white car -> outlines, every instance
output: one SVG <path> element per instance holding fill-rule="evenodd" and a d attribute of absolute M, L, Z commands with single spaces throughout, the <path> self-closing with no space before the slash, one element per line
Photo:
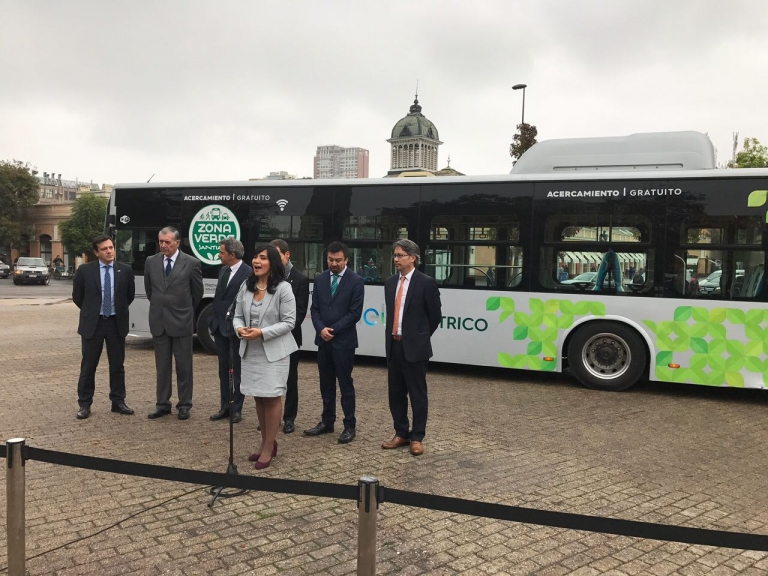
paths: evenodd
<path fill-rule="evenodd" d="M 0 278 L 8 278 L 10 274 L 10 266 L 4 262 L 0 261 Z"/>
<path fill-rule="evenodd" d="M 47 264 L 43 258 L 24 257 L 20 257 L 17 262 L 14 268 L 13 283 L 17 285 L 24 283 L 49 284 L 50 280 L 50 273 Z"/>

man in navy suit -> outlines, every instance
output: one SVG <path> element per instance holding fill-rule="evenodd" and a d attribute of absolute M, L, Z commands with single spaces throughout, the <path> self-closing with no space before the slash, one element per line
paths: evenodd
<path fill-rule="evenodd" d="M 389 401 L 395 432 L 393 439 L 382 444 L 382 449 L 392 449 L 410 445 L 410 453 L 415 456 L 423 454 L 423 442 L 427 420 L 428 404 L 426 376 L 428 361 L 432 356 L 431 337 L 441 322 L 441 303 L 439 291 L 435 279 L 416 270 L 420 252 L 418 245 L 407 239 L 400 239 L 393 244 L 394 265 L 399 272 L 385 281 L 386 322 L 385 341 L 388 371 L 388 387 Z M 408 409 L 409 396 L 413 415 L 413 423 L 409 430 Z"/>
<path fill-rule="evenodd" d="M 113 240 L 104 234 L 95 238 L 92 244 L 97 260 L 82 265 L 78 268 L 73 281 L 73 301 L 80 310 L 78 330 L 82 340 L 82 354 L 81 369 L 78 384 L 78 400 L 80 408 L 77 414 L 77 419 L 85 419 L 89 417 L 95 389 L 95 373 L 106 341 L 109 366 L 110 392 L 109 396 L 112 403 L 112 412 L 129 415 L 135 412 L 124 403 L 126 394 L 124 365 L 125 351 L 125 339 L 129 329 L 129 317 L 128 308 L 134 299 L 135 289 L 134 275 L 130 266 L 116 262 Z"/>
<path fill-rule="evenodd" d="M 323 400 L 322 420 L 313 428 L 304 431 L 305 435 L 314 436 L 333 432 L 336 415 L 336 380 L 338 380 L 344 417 L 344 429 L 337 442 L 344 444 L 351 442 L 356 435 L 355 396 L 352 375 L 355 351 L 358 346 L 356 326 L 362 315 L 364 296 L 364 279 L 348 268 L 348 247 L 340 242 L 332 242 L 327 249 L 327 260 L 329 269 L 315 277 L 311 308 L 311 317 L 316 333 L 315 343 L 318 347 L 318 363 L 321 395 Z"/>
<path fill-rule="evenodd" d="M 241 415 L 244 398 L 240 391 L 241 367 L 241 359 L 239 353 L 239 340 L 231 337 L 231 321 L 227 319 L 227 313 L 235 299 L 241 286 L 249 275 L 250 267 L 242 262 L 244 247 L 240 241 L 230 236 L 221 242 L 219 254 L 222 265 L 213 302 L 213 312 L 208 321 L 208 325 L 214 337 L 218 355 L 220 390 L 220 410 L 209 417 L 214 421 L 230 417 L 230 393 L 229 376 L 230 354 L 232 355 L 234 387 L 234 393 L 231 406 L 231 417 L 234 424 L 242 421 Z"/>

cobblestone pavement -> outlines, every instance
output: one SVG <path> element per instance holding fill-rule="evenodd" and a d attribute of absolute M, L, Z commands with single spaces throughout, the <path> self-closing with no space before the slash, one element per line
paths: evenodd
<path fill-rule="evenodd" d="M 280 453 L 265 476 L 354 484 L 361 475 L 376 474 L 384 486 L 516 505 L 697 527 L 768 534 L 768 460 L 767 395 L 752 391 L 647 385 L 626 393 L 598 393 L 581 388 L 564 376 L 438 366 L 430 374 L 430 417 L 424 455 L 416 459 L 404 451 L 381 451 L 379 444 L 393 435 L 386 400 L 386 372 L 380 360 L 360 361 L 355 369 L 359 428 L 357 440 L 348 445 L 336 444 L 336 434 L 309 439 L 300 432 L 319 421 L 320 401 L 316 368 L 310 355 L 300 363 L 299 433 L 279 436 Z M 209 494 L 193 486 L 54 466 L 32 461 L 27 464 L 27 556 L 30 575 L 355 574 L 357 508 L 353 502 L 255 492 L 208 507 Z M 127 353 L 128 404 L 138 412 L 130 417 L 110 413 L 105 357 L 97 375 L 97 392 L 90 420 L 77 421 L 76 382 L 80 357 L 76 307 L 70 302 L 11 305 L 13 301 L 0 301 L 0 438 L 25 437 L 36 447 L 156 464 L 224 472 L 227 460 L 227 424 L 207 420 L 218 407 L 215 358 L 195 350 L 195 402 L 190 421 L 146 419 L 154 404 L 154 364 L 151 342 L 131 341 Z M 379 515 L 377 574 L 715 575 L 768 574 L 768 554 L 661 542 L 503 522 L 384 504 Z M 247 403 L 243 423 L 236 426 L 236 462 L 242 474 L 257 474 L 246 460 L 255 440 L 255 408 Z M 0 510 L 0 541 L 5 541 L 5 507 Z M 6 547 L 1 546 L 0 569 L 6 564 Z M 5 481 L 0 483 L 0 502 L 5 500 Z"/>

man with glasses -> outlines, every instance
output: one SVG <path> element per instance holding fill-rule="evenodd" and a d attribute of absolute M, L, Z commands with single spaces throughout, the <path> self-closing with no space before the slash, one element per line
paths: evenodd
<path fill-rule="evenodd" d="M 440 324 L 441 316 L 441 300 L 436 281 L 416 269 L 420 252 L 418 245 L 407 239 L 400 239 L 393 244 L 394 265 L 398 273 L 385 281 L 386 324 L 385 342 L 388 372 L 388 387 L 389 403 L 396 435 L 391 440 L 382 444 L 382 449 L 393 449 L 410 445 L 410 453 L 415 456 L 423 454 L 423 441 L 427 422 L 428 404 L 426 374 L 429 359 L 432 355 L 431 336 Z M 413 416 L 412 426 L 408 425 L 408 401 L 410 397 Z"/>
<path fill-rule="evenodd" d="M 338 380 L 344 417 L 344 429 L 337 442 L 344 444 L 351 442 L 356 436 L 355 397 L 352 375 L 355 351 L 358 346 L 356 326 L 362 315 L 364 299 L 364 279 L 348 268 L 348 247 L 340 242 L 332 242 L 327 249 L 327 261 L 329 269 L 315 277 L 311 307 L 311 317 L 316 333 L 315 343 L 318 347 L 318 366 L 323 410 L 321 420 L 315 427 L 304 431 L 304 435 L 313 436 L 333 432 L 336 415 L 336 380 Z"/>
<path fill-rule="evenodd" d="M 192 405 L 193 379 L 193 339 L 196 308 L 204 293 L 200 260 L 184 253 L 179 249 L 181 238 L 178 230 L 170 226 L 162 229 L 158 236 L 160 252 L 146 260 L 144 280 L 145 292 L 150 304 L 149 313 L 149 324 L 154 346 L 157 376 L 157 398 L 155 411 L 147 416 L 151 419 L 156 419 L 171 413 L 172 375 L 172 361 L 175 357 L 178 394 L 178 418 L 183 421 L 189 418 Z"/>

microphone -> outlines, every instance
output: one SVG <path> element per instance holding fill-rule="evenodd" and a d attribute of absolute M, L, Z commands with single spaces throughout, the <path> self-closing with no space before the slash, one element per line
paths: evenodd
<path fill-rule="evenodd" d="M 238 300 L 240 296 L 240 294 L 243 290 L 247 280 L 242 282 L 242 283 L 235 298 L 233 300 L 226 313 L 225 317 L 227 320 L 231 320 L 234 318 L 236 306 Z"/>

